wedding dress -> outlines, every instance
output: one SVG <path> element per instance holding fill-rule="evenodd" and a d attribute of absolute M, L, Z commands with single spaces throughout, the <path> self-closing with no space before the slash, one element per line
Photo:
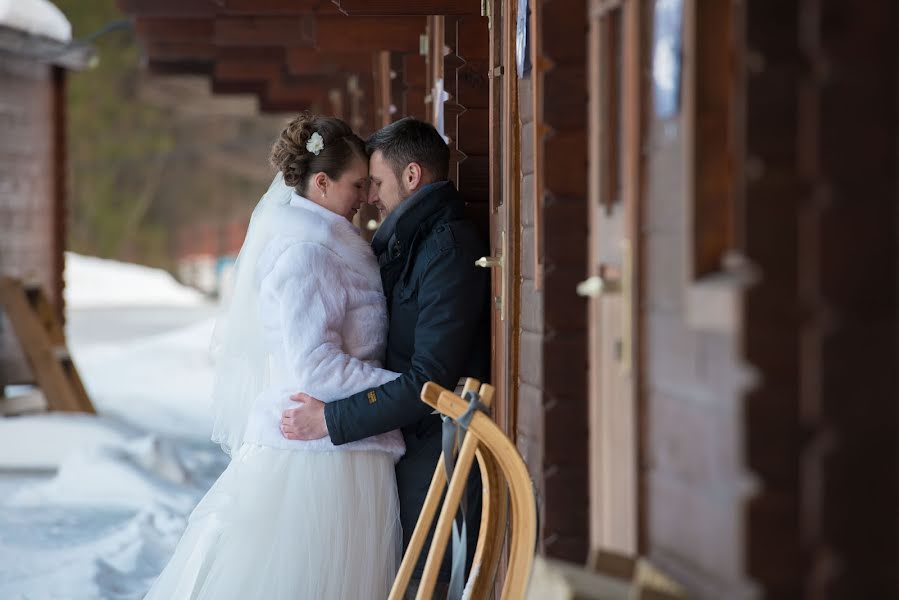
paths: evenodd
<path fill-rule="evenodd" d="M 216 389 L 217 414 L 214 438 L 232 453 L 232 461 L 193 512 L 171 560 L 145 598 L 152 600 L 208 599 L 315 600 L 383 600 L 388 594 L 401 557 L 401 535 L 394 465 L 405 450 L 398 430 L 335 448 L 328 438 L 307 442 L 286 440 L 279 429 L 282 410 L 296 405 L 288 397 L 301 390 L 327 402 L 393 380 L 398 374 L 378 368 L 386 346 L 387 314 L 378 267 L 368 245 L 348 221 L 283 186 L 276 180 L 280 200 L 259 203 L 239 260 L 237 281 L 223 342 L 221 373 Z"/>

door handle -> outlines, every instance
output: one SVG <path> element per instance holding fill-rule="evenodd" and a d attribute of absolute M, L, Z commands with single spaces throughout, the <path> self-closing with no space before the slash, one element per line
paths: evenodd
<path fill-rule="evenodd" d="M 622 289 L 621 281 L 617 278 L 605 277 L 597 275 L 589 278 L 577 284 L 576 292 L 579 296 L 591 298 L 610 293 L 620 293 Z"/>
<path fill-rule="evenodd" d="M 633 332 L 634 327 L 632 311 L 634 278 L 633 267 L 633 259 L 630 241 L 624 238 L 621 243 L 621 266 L 620 270 L 605 264 L 602 268 L 602 275 L 591 276 L 578 284 L 576 290 L 579 296 L 593 298 L 608 294 L 621 294 L 622 310 L 621 318 L 620 363 L 620 368 L 622 376 L 629 376 L 632 370 Z"/>
<path fill-rule="evenodd" d="M 504 269 L 503 270 L 499 275 L 501 278 L 500 291 L 500 295 L 494 299 L 497 307 L 500 311 L 501 322 L 505 320 L 506 313 L 507 291 L 507 275 L 504 270 L 505 265 L 504 258 L 507 252 L 505 231 L 500 231 L 500 246 L 501 254 L 498 256 L 483 256 L 474 262 L 477 267 L 486 268 Z"/>
<path fill-rule="evenodd" d="M 475 261 L 475 265 L 479 267 L 486 268 L 501 268 L 503 265 L 503 258 L 494 256 L 484 256 Z"/>

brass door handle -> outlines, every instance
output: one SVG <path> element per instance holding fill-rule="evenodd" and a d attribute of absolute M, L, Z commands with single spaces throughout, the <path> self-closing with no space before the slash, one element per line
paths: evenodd
<path fill-rule="evenodd" d="M 502 257 L 490 256 L 484 256 L 475 261 L 475 265 L 479 267 L 486 268 L 501 268 L 503 265 L 503 261 Z"/>
<path fill-rule="evenodd" d="M 507 253 L 506 236 L 504 230 L 500 232 L 500 250 L 501 254 L 498 256 L 483 256 L 474 262 L 477 267 L 485 268 L 504 269 L 504 257 Z M 501 277 L 500 284 L 500 295 L 494 298 L 494 302 L 499 310 L 501 321 L 505 321 L 507 306 L 507 273 L 503 272 L 497 275 Z"/>

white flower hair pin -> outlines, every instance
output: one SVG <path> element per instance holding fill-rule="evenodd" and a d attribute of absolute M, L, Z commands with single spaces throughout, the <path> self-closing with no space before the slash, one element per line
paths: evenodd
<path fill-rule="evenodd" d="M 324 142 L 322 136 L 318 132 L 314 132 L 310 138 L 307 142 L 306 147 L 307 151 L 311 152 L 317 156 L 323 150 L 324 146 Z"/>

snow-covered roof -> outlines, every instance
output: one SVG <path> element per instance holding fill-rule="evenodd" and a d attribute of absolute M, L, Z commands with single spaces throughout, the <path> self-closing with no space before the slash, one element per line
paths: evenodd
<path fill-rule="evenodd" d="M 0 0 L 0 25 L 26 32 L 30 34 L 39 35 L 63 42 L 70 42 L 72 38 L 72 31 L 71 24 L 61 11 L 51 2 L 47 0 Z"/>

